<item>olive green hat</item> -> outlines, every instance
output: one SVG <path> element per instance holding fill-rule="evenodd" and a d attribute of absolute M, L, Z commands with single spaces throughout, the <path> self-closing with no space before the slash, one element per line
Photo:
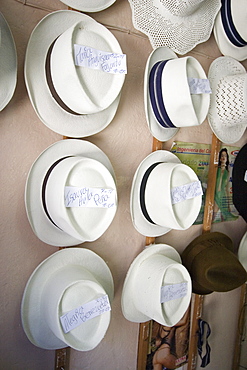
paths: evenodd
<path fill-rule="evenodd" d="M 183 265 L 187 268 L 191 276 L 192 282 L 192 292 L 201 295 L 212 293 L 213 291 L 222 292 L 226 292 L 234 289 L 244 284 L 247 279 L 247 273 L 235 254 L 232 241 L 229 237 L 222 233 L 218 232 L 212 232 L 203 234 L 196 238 L 186 247 L 181 256 Z"/>

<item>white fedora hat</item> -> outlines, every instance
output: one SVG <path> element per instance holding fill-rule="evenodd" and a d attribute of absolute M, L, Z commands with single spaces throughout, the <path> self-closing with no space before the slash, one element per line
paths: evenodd
<path fill-rule="evenodd" d="M 186 268 L 182 265 L 180 256 L 174 248 L 165 244 L 155 244 L 147 247 L 134 259 L 127 273 L 123 287 L 121 303 L 123 313 L 126 319 L 133 322 L 145 322 L 152 319 L 163 325 L 172 326 L 176 324 L 184 315 L 190 303 L 192 289 L 190 276 Z"/>
<path fill-rule="evenodd" d="M 247 32 L 246 25 L 247 9 L 245 0 L 222 0 L 222 4 L 221 9 L 216 18 L 214 28 L 214 34 L 216 42 L 221 52 L 225 56 L 229 56 L 239 61 L 244 61 L 247 57 Z"/>
<path fill-rule="evenodd" d="M 220 8 L 221 4 L 220 0 L 146 0 L 145 3 L 141 0 L 129 0 L 131 7 L 134 27 L 148 36 L 152 46 L 156 48 L 160 46 L 167 46 L 175 52 L 179 54 L 185 54 L 191 50 L 197 45 L 208 40 L 213 28 L 215 18 Z"/>
<path fill-rule="evenodd" d="M 133 224 L 138 231 L 145 236 L 156 237 L 164 234 L 170 231 L 171 229 L 184 230 L 188 228 L 195 222 L 200 210 L 202 198 L 202 194 L 201 185 L 196 174 L 189 166 L 182 164 L 178 158 L 173 154 L 164 150 L 159 150 L 147 156 L 141 163 L 137 169 L 133 179 L 131 191 L 130 203 L 131 215 Z"/>
<path fill-rule="evenodd" d="M 208 112 L 210 99 L 209 95 L 210 89 L 206 74 L 200 63 L 194 58 L 190 56 L 178 58 L 175 53 L 166 47 L 157 47 L 150 55 L 147 61 L 144 78 L 144 100 L 146 117 L 150 130 L 154 137 L 161 141 L 167 141 L 176 134 L 179 127 L 187 127 L 200 125 L 205 119 Z M 196 89 L 192 90 L 195 85 L 197 85 Z"/>
<path fill-rule="evenodd" d="M 0 11 L 0 82 L 1 86 L 0 91 L 0 112 L 4 109 L 9 102 L 13 96 L 16 87 L 17 79 L 17 56 L 15 42 L 12 33 L 8 24 L 2 13 Z"/>
<path fill-rule="evenodd" d="M 247 233 L 246 231 L 242 238 L 239 245 L 238 252 L 238 258 L 241 263 L 247 272 Z"/>
<path fill-rule="evenodd" d="M 85 12 L 98 12 L 103 10 L 111 6 L 116 0 L 89 0 L 91 1 L 85 0 L 60 0 L 60 1 L 74 9 L 79 10 Z"/>
<path fill-rule="evenodd" d="M 112 121 L 117 109 L 120 97 L 120 92 L 126 75 L 103 72 L 103 71 L 75 65 L 74 48 L 75 44 L 100 51 L 112 53 L 122 54 L 121 47 L 113 34 L 103 26 L 85 14 L 75 11 L 60 10 L 52 13 L 43 18 L 34 29 L 30 37 L 27 48 L 25 62 L 25 80 L 29 96 L 35 111 L 43 123 L 52 130 L 62 135 L 70 137 L 86 137 L 101 131 Z"/>
<path fill-rule="evenodd" d="M 241 63 L 230 57 L 223 56 L 214 60 L 210 66 L 208 74 L 212 91 L 210 98 L 210 105 L 208 115 L 208 120 L 212 130 L 221 142 L 228 144 L 232 144 L 238 141 L 243 135 L 247 125 L 247 99 L 246 97 L 247 75 L 245 68 Z"/>
<path fill-rule="evenodd" d="M 108 266 L 102 258 L 90 250 L 83 248 L 67 248 L 54 253 L 46 259 L 34 270 L 27 283 L 22 297 L 21 312 L 22 326 L 29 340 L 36 346 L 45 349 L 54 350 L 68 346 L 80 351 L 87 351 L 96 347 L 104 337 L 110 322 L 110 303 L 113 299 L 114 291 L 113 278 Z M 95 300 L 103 300 L 107 298 L 101 314 L 90 319 L 86 320 L 85 316 L 90 318 L 90 312 L 86 311 L 90 302 L 95 313 L 99 308 Z M 67 327 L 60 322 L 62 316 L 66 314 L 68 324 Z M 75 327 L 69 320 L 70 316 L 81 324 Z M 76 310 L 73 315 L 74 308 Z"/>
<path fill-rule="evenodd" d="M 48 244 L 56 246 L 70 246 L 79 244 L 83 242 L 96 240 L 104 233 L 111 223 L 115 215 L 117 207 L 117 195 L 114 172 L 108 157 L 95 145 L 86 141 L 75 139 L 68 139 L 56 142 L 39 155 L 33 164 L 29 172 L 26 183 L 25 196 L 26 211 L 31 227 L 38 238 Z M 107 196 L 111 192 L 111 197 Z"/>

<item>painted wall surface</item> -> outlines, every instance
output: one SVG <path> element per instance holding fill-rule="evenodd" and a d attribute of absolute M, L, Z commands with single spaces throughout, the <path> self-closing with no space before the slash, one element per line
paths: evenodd
<path fill-rule="evenodd" d="M 18 80 L 16 90 L 12 100 L 0 114 L 1 180 L 1 194 L 0 243 L 1 247 L 0 270 L 0 331 L 0 368 L 11 370 L 45 370 L 54 369 L 55 351 L 43 350 L 32 345 L 27 338 L 21 326 L 20 309 L 21 299 L 25 285 L 32 272 L 39 263 L 59 249 L 53 246 L 44 244 L 33 233 L 26 215 L 24 201 L 24 192 L 27 175 L 32 163 L 42 151 L 62 137 L 47 128 L 39 119 L 35 113 L 28 97 L 24 81 L 24 62 L 26 46 L 33 28 L 50 11 L 68 8 L 58 0 L 27 0 L 1 0 L 0 9 L 11 27 L 17 48 L 18 60 Z M 119 41 L 123 51 L 127 55 L 128 73 L 124 84 L 117 114 L 109 126 L 101 132 L 85 139 L 95 144 L 107 154 L 111 161 L 116 174 L 119 204 L 115 218 L 106 233 L 95 242 L 81 245 L 96 252 L 107 262 L 113 274 L 115 289 L 115 296 L 112 305 L 112 316 L 110 325 L 105 337 L 98 347 L 89 352 L 70 351 L 70 370 L 132 370 L 136 369 L 138 341 L 138 324 L 131 323 L 123 317 L 120 304 L 123 282 L 131 262 L 145 247 L 145 237 L 139 234 L 132 225 L 129 206 L 131 185 L 135 171 L 139 164 L 152 150 L 152 138 L 147 125 L 144 111 L 143 92 L 143 78 L 145 65 L 152 48 L 148 38 L 133 28 L 131 10 L 127 0 L 117 0 L 109 9 L 89 15 L 108 27 Z M 211 351 L 211 363 L 207 366 L 208 370 L 231 370 L 237 329 L 240 292 L 240 288 L 227 293 L 213 293 L 205 297 L 202 317 L 209 322 L 212 330 L 210 338 Z M 163 144 L 163 148 L 169 150 L 174 140 L 189 142 L 211 143 L 212 133 L 207 120 L 201 126 L 181 129 L 174 138 Z M 197 236 L 201 234 L 201 224 L 184 231 L 172 231 L 156 240 L 171 245 L 180 253 Z M 206 72 L 214 59 L 221 55 L 212 35 L 207 42 L 199 45 L 189 53 L 200 61 Z M 236 221 L 217 224 L 212 227 L 212 231 L 221 231 L 231 237 L 236 251 L 246 228 L 246 224 L 241 217 Z M 235 145 L 240 147 L 247 142 L 247 132 Z M 196 368 L 201 368 L 199 359 Z"/>

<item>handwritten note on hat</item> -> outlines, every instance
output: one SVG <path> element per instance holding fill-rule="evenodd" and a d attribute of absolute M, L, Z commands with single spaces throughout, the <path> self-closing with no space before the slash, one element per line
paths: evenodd
<path fill-rule="evenodd" d="M 64 332 L 67 333 L 85 322 L 93 318 L 111 310 L 110 302 L 107 295 L 98 298 L 68 312 L 60 317 L 60 321 Z"/>
<path fill-rule="evenodd" d="M 87 207 L 106 208 L 110 208 L 116 205 L 116 190 L 114 189 L 95 188 L 85 187 L 81 187 L 65 186 L 64 197 L 65 203 L 65 207 Z"/>
<path fill-rule="evenodd" d="M 102 51 L 86 46 L 82 45 L 74 44 L 74 55 L 75 65 L 103 71 L 103 72 L 117 74 L 127 74 L 126 58 L 126 54 L 121 54 L 109 52 Z"/>

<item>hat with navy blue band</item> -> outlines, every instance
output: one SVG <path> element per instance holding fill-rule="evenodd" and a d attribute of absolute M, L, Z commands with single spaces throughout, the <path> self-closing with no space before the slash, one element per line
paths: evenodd
<path fill-rule="evenodd" d="M 196 58 L 190 56 L 178 58 L 171 50 L 166 47 L 160 47 L 152 51 L 149 57 L 146 66 L 144 78 L 144 103 L 147 123 L 151 132 L 154 137 L 161 141 L 166 141 L 170 139 L 177 133 L 179 128 L 186 127 L 197 126 L 203 123 L 208 113 L 210 99 L 209 95 L 211 91 L 207 77 L 204 70 L 199 62 Z"/>
<path fill-rule="evenodd" d="M 214 28 L 214 35 L 218 46 L 221 52 L 225 56 L 229 56 L 239 61 L 244 61 L 247 57 L 247 40 L 246 19 L 247 13 L 246 2 L 243 0 L 222 0 L 222 4 L 221 9 L 216 18 Z"/>

